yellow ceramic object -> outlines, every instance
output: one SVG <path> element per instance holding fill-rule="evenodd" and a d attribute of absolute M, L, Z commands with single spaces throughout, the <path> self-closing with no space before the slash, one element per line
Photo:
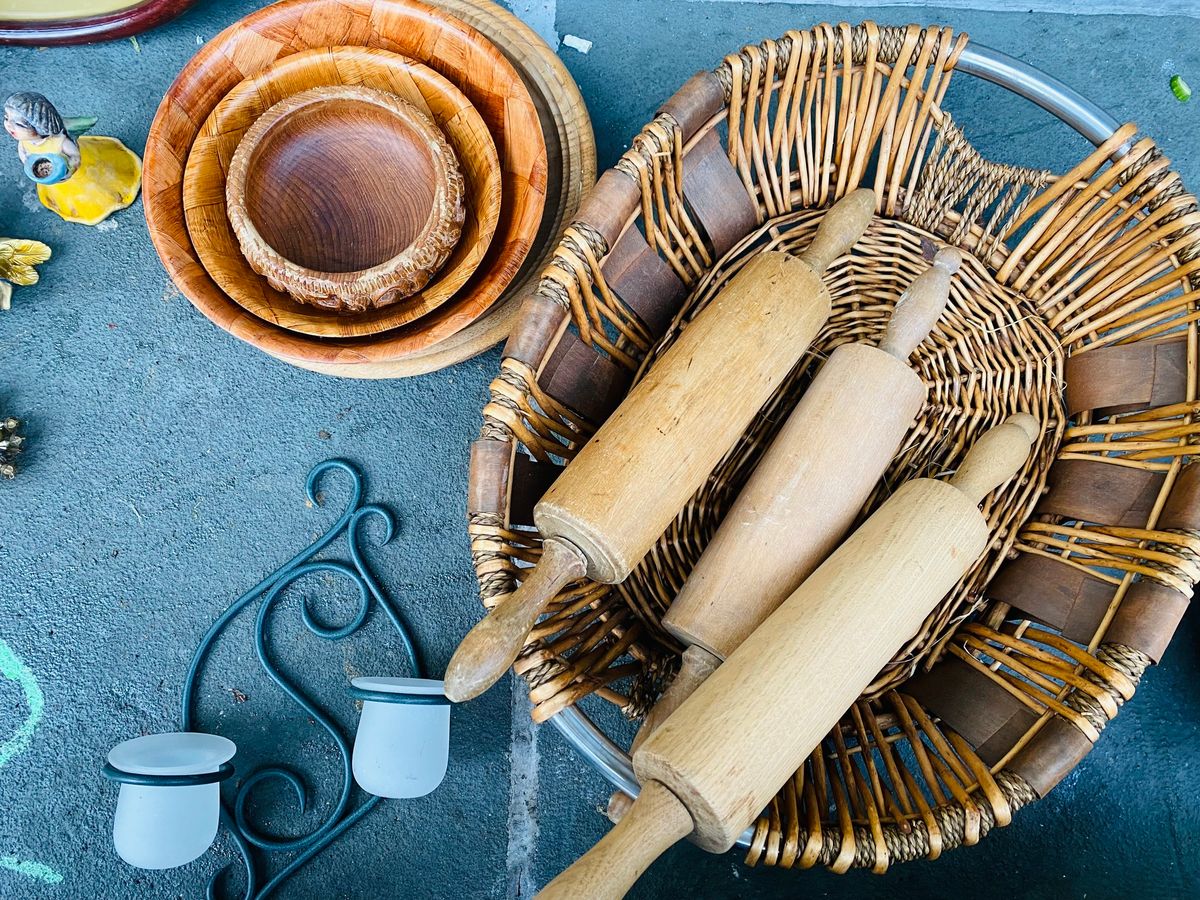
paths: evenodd
<path fill-rule="evenodd" d="M 89 225 L 99 224 L 114 212 L 127 207 L 137 198 L 141 184 L 141 159 L 119 140 L 113 137 L 85 135 L 77 139 L 81 157 L 81 164 L 76 174 L 67 180 L 53 185 L 38 185 L 38 195 L 43 205 L 68 221 Z"/>
<path fill-rule="evenodd" d="M 36 283 L 39 277 L 35 267 L 49 259 L 51 255 L 51 249 L 40 241 L 0 237 L 0 311 L 9 309 L 12 290 L 12 284 L 21 285 L 31 285 Z"/>

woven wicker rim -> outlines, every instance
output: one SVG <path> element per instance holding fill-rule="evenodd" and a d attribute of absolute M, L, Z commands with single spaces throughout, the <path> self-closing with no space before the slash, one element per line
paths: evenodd
<path fill-rule="evenodd" d="M 895 463 L 953 466 L 963 446 L 1008 405 L 1034 412 L 1052 427 L 1023 474 L 983 504 L 993 530 L 994 549 L 928 620 L 924 630 L 787 784 L 749 833 L 748 863 L 876 870 L 974 842 L 1059 782 L 1080 761 L 1165 648 L 1200 577 L 1200 466 L 1184 466 L 1197 433 L 1200 307 L 1200 211 L 1153 142 L 1128 124 L 1105 136 L 1110 120 L 1092 105 L 1033 80 L 1019 91 L 1056 113 L 1074 106 L 1098 148 L 1064 175 L 989 162 L 976 151 L 940 105 L 967 41 L 947 28 L 882 27 L 869 23 L 817 26 L 732 53 L 714 73 L 701 72 L 670 99 L 585 201 L 509 340 L 472 455 L 469 507 L 472 548 L 485 606 L 501 603 L 541 552 L 531 508 L 558 471 L 618 403 L 646 356 L 668 343 L 750 253 L 782 243 L 803 246 L 818 209 L 873 177 L 880 213 L 865 244 L 828 273 L 836 312 L 814 355 L 847 340 L 872 340 L 902 286 L 928 258 L 935 237 L 970 253 L 975 287 L 951 296 L 958 322 L 942 322 L 915 359 L 932 392 L 961 404 L 928 406 L 950 429 L 940 445 L 920 422 Z M 744 473 L 798 391 L 786 384 L 631 578 L 616 587 L 583 581 L 559 594 L 514 668 L 530 682 L 536 721 L 567 717 L 579 746 L 615 784 L 624 780 L 622 755 L 571 707 L 589 694 L 636 714 L 646 708 L 671 670 L 670 644 L 654 621 L 687 573 Z M 981 335 L 1003 367 L 960 368 L 967 334 Z M 986 50 L 960 68 L 986 69 Z M 929 678 L 903 679 L 937 661 Z M 919 469 L 890 472 L 891 477 L 938 473 Z"/>

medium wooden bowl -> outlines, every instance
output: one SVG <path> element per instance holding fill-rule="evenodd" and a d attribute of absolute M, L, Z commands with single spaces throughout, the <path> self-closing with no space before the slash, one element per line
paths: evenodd
<path fill-rule="evenodd" d="M 146 142 L 145 211 L 155 247 L 176 284 L 202 312 L 222 328 L 273 355 L 301 364 L 394 362 L 431 349 L 477 320 L 493 305 L 520 269 L 541 225 L 546 186 L 546 148 L 536 109 L 526 86 L 497 48 L 476 30 L 444 12 L 414 0 L 285 0 L 250 15 L 208 42 L 181 73 L 161 103 Z M 278 59 L 306 49 L 337 44 L 374 47 L 416 57 L 457 85 L 483 117 L 498 145 L 505 189 L 499 227 L 484 262 L 461 293 L 416 323 L 372 338 L 323 340 L 285 331 L 250 314 L 231 300 L 206 273 L 187 234 L 182 195 L 183 163 L 203 121 L 230 89 Z"/>
<path fill-rule="evenodd" d="M 496 148 L 483 118 L 461 91 L 430 68 L 398 54 L 365 47 L 331 47 L 299 52 L 285 57 L 234 87 L 213 110 L 188 154 L 184 178 L 184 209 L 191 242 L 205 269 L 228 296 L 254 315 L 292 331 L 323 337 L 351 337 L 371 335 L 399 327 L 431 311 L 459 291 L 484 258 L 499 224 L 502 190 L 502 173 Z M 243 257 L 226 212 L 225 174 L 242 136 L 270 107 L 306 89 L 330 85 L 360 85 L 396 95 L 422 110 L 439 126 L 457 157 L 466 183 L 466 217 L 459 240 L 443 270 L 421 293 L 394 305 L 348 317 L 303 304 L 271 286 Z"/>
<path fill-rule="evenodd" d="M 464 181 L 453 151 L 436 125 L 408 103 L 392 95 L 360 87 L 313 87 L 273 106 L 248 130 L 236 150 L 226 183 L 227 212 L 242 251 L 252 268 L 299 302 L 349 314 L 387 307 L 421 290 L 444 265 L 459 238 L 465 216 Z"/>

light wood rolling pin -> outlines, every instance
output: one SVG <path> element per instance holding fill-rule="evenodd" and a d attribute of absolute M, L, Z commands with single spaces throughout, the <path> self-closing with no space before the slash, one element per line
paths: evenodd
<path fill-rule="evenodd" d="M 730 510 L 663 619 L 664 626 L 687 646 L 678 675 L 646 718 L 633 745 L 634 750 L 772 612 L 816 569 L 841 541 L 887 467 L 924 404 L 928 392 L 920 377 L 909 367 L 908 359 L 940 318 L 948 299 L 951 277 L 961 264 L 960 251 L 948 247 L 937 253 L 931 267 L 916 278 L 898 302 L 879 346 L 851 344 L 836 348 L 789 417 Z"/>
<path fill-rule="evenodd" d="M 561 588 L 585 575 L 598 582 L 615 583 L 626 578 L 735 443 L 811 342 L 831 312 L 831 298 L 820 277 L 828 266 L 857 242 L 871 221 L 875 206 L 874 192 L 864 189 L 850 193 L 827 211 L 809 248 L 798 257 L 779 251 L 763 252 L 750 261 L 691 323 L 566 468 L 534 509 L 534 521 L 544 539 L 542 559 L 519 588 L 475 626 L 452 656 L 445 678 L 445 695 L 455 703 L 475 697 L 496 682 L 513 663 L 540 615 Z"/>
<path fill-rule="evenodd" d="M 923 478 L 906 483 L 826 560 L 637 750 L 632 761 L 643 791 L 611 833 L 537 895 L 544 900 L 623 897 L 650 863 L 679 839 L 691 835 L 695 843 L 712 852 L 726 852 L 813 751 L 870 682 L 989 545 L 989 528 L 977 506 L 985 495 L 1019 471 L 1040 428 L 1033 416 L 1018 413 L 980 438 L 949 483 Z"/>

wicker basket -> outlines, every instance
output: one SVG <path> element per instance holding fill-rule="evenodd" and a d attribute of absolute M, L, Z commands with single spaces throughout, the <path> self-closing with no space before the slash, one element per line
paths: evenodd
<path fill-rule="evenodd" d="M 819 339 L 753 426 L 631 577 L 617 587 L 581 582 L 562 593 L 518 660 L 542 722 L 593 693 L 633 716 L 643 713 L 675 669 L 679 648 L 658 622 L 768 441 L 833 346 L 877 338 L 900 292 L 944 241 L 966 253 L 946 315 L 915 357 L 930 399 L 864 514 L 905 479 L 952 470 L 975 437 L 1016 410 L 1033 411 L 1048 427 L 1021 478 L 985 502 L 994 544 L 778 796 L 746 837 L 750 864 L 875 869 L 973 843 L 1054 786 L 1082 759 L 1168 643 L 1200 574 L 1200 467 L 1187 467 L 1195 425 L 1200 242 L 1196 204 L 1153 142 L 1126 124 L 1064 176 L 987 161 L 972 146 L 940 104 L 967 41 L 947 28 L 888 28 L 867 24 L 816 27 L 752 46 L 693 78 L 665 106 L 587 198 L 508 342 L 472 456 L 469 507 L 472 548 L 485 606 L 501 603 L 539 552 L 532 505 L 638 377 L 745 261 L 765 249 L 805 247 L 822 208 L 860 184 L 875 187 L 879 214 L 864 240 L 826 274 L 835 310 Z"/>

